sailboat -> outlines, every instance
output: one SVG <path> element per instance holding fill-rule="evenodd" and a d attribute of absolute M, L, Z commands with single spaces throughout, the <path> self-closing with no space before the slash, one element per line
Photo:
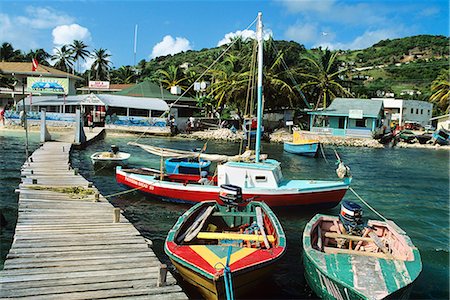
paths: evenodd
<path fill-rule="evenodd" d="M 198 175 L 166 174 L 160 170 L 148 169 L 124 169 L 120 167 L 116 167 L 116 178 L 117 182 L 131 188 L 137 189 L 152 196 L 168 201 L 196 203 L 211 200 L 221 202 L 218 196 L 221 185 L 227 184 L 236 185 L 242 187 L 243 198 L 264 202 L 271 207 L 307 205 L 323 205 L 334 206 L 338 204 L 344 196 L 351 182 L 351 178 L 347 172 L 340 180 L 331 181 L 315 180 L 288 180 L 283 178 L 280 162 L 272 159 L 264 159 L 260 152 L 261 144 L 262 105 L 263 91 L 262 85 L 263 77 L 263 47 L 261 14 L 259 20 L 257 28 L 258 54 L 257 116 L 257 128 L 254 161 L 229 161 L 218 165 L 216 173 L 205 180 Z M 136 144 L 144 149 L 153 147 Z M 157 154 L 157 150 L 153 153 Z"/>

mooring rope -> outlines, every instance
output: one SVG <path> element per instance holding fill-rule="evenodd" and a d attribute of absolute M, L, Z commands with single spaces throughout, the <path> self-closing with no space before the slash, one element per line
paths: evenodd
<path fill-rule="evenodd" d="M 382 219 L 384 220 L 382 221 L 387 221 L 387 219 L 379 213 L 373 208 L 361 197 L 356 193 L 352 187 L 349 187 L 349 190 L 363 203 L 371 210 Z"/>
<path fill-rule="evenodd" d="M 120 195 L 125 194 L 136 191 L 137 190 L 139 190 L 143 188 L 144 187 L 140 187 L 136 188 L 120 192 L 107 195 L 103 196 L 104 198 L 108 198 Z"/>

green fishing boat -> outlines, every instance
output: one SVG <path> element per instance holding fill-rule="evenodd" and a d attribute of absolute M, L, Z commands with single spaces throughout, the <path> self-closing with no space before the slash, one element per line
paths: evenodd
<path fill-rule="evenodd" d="M 305 276 L 309 285 L 318 296 L 324 299 L 383 299 L 387 298 L 402 299 L 408 298 L 414 281 L 416 280 L 422 269 L 420 253 L 403 230 L 390 220 L 385 221 L 369 220 L 366 224 L 361 221 L 362 211 L 360 206 L 355 203 L 344 201 L 341 207 L 340 217 L 317 214 L 307 223 L 303 235 L 303 258 L 305 270 Z"/>

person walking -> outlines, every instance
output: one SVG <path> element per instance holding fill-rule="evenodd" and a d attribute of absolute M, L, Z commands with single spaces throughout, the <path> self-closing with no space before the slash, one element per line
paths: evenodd
<path fill-rule="evenodd" d="M 4 107 L 0 110 L 0 123 L 1 121 L 3 125 L 5 125 L 5 121 L 4 117 L 5 111 L 6 106 Z"/>

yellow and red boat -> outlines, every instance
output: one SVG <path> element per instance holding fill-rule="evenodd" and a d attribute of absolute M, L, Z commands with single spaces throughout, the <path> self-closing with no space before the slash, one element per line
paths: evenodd
<path fill-rule="evenodd" d="M 223 185 L 220 195 L 221 199 L 227 205 L 221 205 L 214 201 L 201 202 L 184 213 L 169 232 L 164 247 L 166 253 L 184 280 L 198 288 L 199 292 L 207 299 L 232 299 L 246 294 L 260 282 L 270 274 L 275 264 L 285 252 L 286 246 L 286 238 L 281 225 L 274 213 L 265 203 L 254 201 L 243 203 L 240 186 Z"/>

